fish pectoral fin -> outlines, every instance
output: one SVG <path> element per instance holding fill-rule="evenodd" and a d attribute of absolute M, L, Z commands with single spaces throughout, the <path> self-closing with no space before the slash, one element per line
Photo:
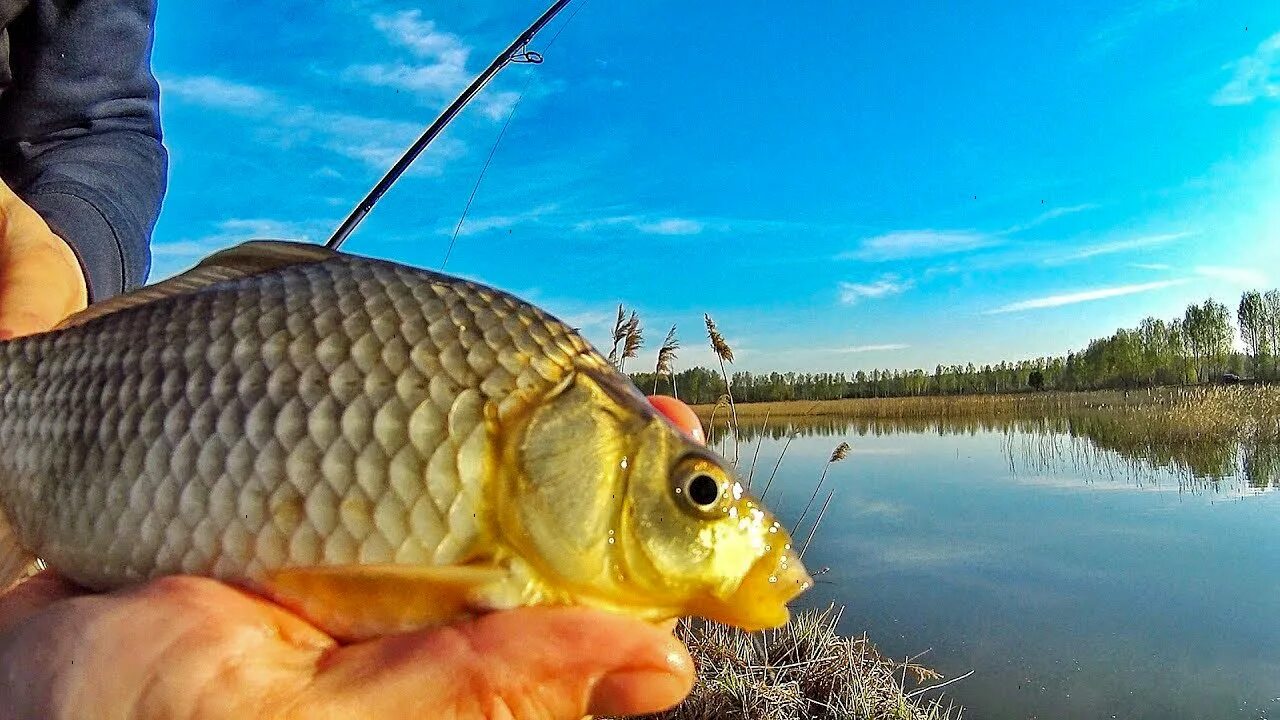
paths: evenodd
<path fill-rule="evenodd" d="M 327 633 L 342 640 L 355 641 L 427 628 L 470 616 L 485 606 L 484 596 L 509 579 L 507 571 L 491 566 L 429 566 L 383 564 L 303 567 L 282 569 L 266 573 L 262 587 L 271 598 L 297 612 Z"/>

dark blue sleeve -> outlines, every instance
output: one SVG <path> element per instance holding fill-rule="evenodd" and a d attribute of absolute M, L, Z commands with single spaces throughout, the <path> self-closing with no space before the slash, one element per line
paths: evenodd
<path fill-rule="evenodd" d="M 12 82 L 0 97 L 0 168 L 7 182 L 76 252 L 88 278 L 91 301 L 98 301 L 143 284 L 150 265 L 150 239 L 166 186 L 167 155 L 161 141 L 157 84 L 150 67 L 156 0 L 34 0 L 8 28 Z"/>

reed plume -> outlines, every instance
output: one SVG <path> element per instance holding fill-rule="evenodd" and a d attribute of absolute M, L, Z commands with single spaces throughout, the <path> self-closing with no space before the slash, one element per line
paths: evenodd
<path fill-rule="evenodd" d="M 728 398 L 731 417 L 734 449 L 734 457 L 733 462 L 736 467 L 739 459 L 738 422 L 736 408 L 732 396 L 732 389 L 726 367 L 726 362 L 732 363 L 734 358 L 732 349 L 718 329 L 714 321 L 709 314 L 704 314 L 704 319 L 710 341 L 714 352 L 719 360 Z"/>
<path fill-rule="evenodd" d="M 618 366 L 618 354 L 619 346 L 625 341 L 627 325 L 624 307 L 621 302 L 618 307 L 617 315 L 612 333 L 612 347 L 607 358 L 611 364 Z"/>
<path fill-rule="evenodd" d="M 658 352 L 656 363 L 653 394 L 657 395 L 657 388 L 659 379 L 664 372 L 668 375 L 671 383 L 673 397 L 678 398 L 673 370 L 673 361 L 676 357 L 676 350 L 681 346 L 676 336 L 676 328 L 674 324 L 669 331 L 663 343 Z"/>
<path fill-rule="evenodd" d="M 625 325 L 625 332 L 623 342 L 623 350 L 619 359 L 619 370 L 624 371 L 626 359 L 636 357 L 639 350 L 643 345 L 643 336 L 640 322 L 636 312 L 632 311 L 630 316 Z"/>

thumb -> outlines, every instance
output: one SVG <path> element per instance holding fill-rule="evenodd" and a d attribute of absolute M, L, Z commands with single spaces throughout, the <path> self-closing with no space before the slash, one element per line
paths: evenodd
<path fill-rule="evenodd" d="M 298 716 L 308 717 L 307 707 L 343 710 L 337 716 L 361 717 L 400 716 L 448 716 L 460 718 L 560 718 L 576 720 L 584 715 L 631 715 L 657 712 L 678 704 L 693 686 L 693 665 L 684 646 L 664 629 L 633 619 L 580 608 L 525 608 L 491 614 L 446 628 L 382 639 L 334 650 L 323 662 L 311 686 L 303 691 Z"/>

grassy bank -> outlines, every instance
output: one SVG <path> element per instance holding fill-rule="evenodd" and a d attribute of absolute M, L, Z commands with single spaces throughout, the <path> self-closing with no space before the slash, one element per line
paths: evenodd
<path fill-rule="evenodd" d="M 850 638 L 837 635 L 838 610 L 798 612 L 790 624 L 774 631 L 748 634 L 719 624 L 683 621 L 676 632 L 687 645 L 696 663 L 699 680 L 689 698 L 674 710 L 650 717 L 654 720 L 829 720 L 940 720 L 960 717 L 961 711 L 937 697 L 936 688 L 947 683 L 935 672 L 910 662 L 897 662 L 881 656 L 864 635 Z"/>

